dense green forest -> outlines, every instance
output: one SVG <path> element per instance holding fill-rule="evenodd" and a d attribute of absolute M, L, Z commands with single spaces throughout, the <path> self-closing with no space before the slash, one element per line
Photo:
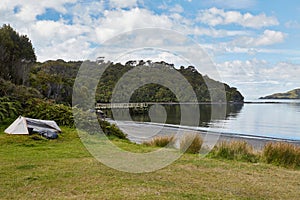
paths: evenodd
<path fill-rule="evenodd" d="M 32 106 L 42 105 L 40 109 L 51 110 L 53 106 L 58 109 L 57 113 L 63 113 L 72 103 L 72 95 L 74 82 L 82 61 L 71 61 L 67 62 L 61 59 L 54 61 L 36 62 L 36 56 L 31 42 L 27 36 L 21 35 L 8 25 L 3 25 L 0 31 L 0 69 L 0 92 L 1 98 L 0 119 L 4 119 L 13 115 L 26 114 L 34 117 L 49 118 L 50 114 L 46 112 L 32 109 Z M 199 102 L 208 102 L 211 100 L 209 91 L 205 83 L 208 82 L 216 87 L 221 86 L 226 89 L 226 101 L 243 102 L 243 97 L 237 89 L 220 82 L 213 80 L 206 76 L 202 76 L 193 66 L 183 67 L 179 69 L 175 69 L 173 64 L 169 64 L 163 61 L 156 63 L 169 69 L 175 70 L 183 75 L 190 84 L 195 92 Z M 125 64 L 117 63 L 111 63 L 105 71 L 99 81 L 95 99 L 98 102 L 110 102 L 113 90 L 117 82 L 124 74 L 137 66 L 147 68 L 153 62 L 140 60 L 141 61 L 129 61 Z M 177 98 L 168 88 L 155 84 L 147 84 L 137 89 L 131 97 L 130 102 L 176 102 Z M 81 87 L 79 92 L 83 94 L 87 92 L 87 88 Z M 41 115 L 42 116 L 38 116 L 33 113 L 33 110 Z"/>
<path fill-rule="evenodd" d="M 32 67 L 29 80 L 29 85 L 39 91 L 46 99 L 53 99 L 57 102 L 71 105 L 73 86 L 77 73 L 82 62 L 66 62 L 62 60 L 58 60 L 56 61 L 49 61 L 42 63 L 37 63 Z M 216 85 L 225 88 L 227 101 L 239 102 L 243 102 L 243 97 L 237 89 L 213 80 L 206 76 L 202 76 L 192 65 L 188 67 L 182 67 L 179 69 L 174 69 L 182 74 L 192 86 L 197 96 L 199 102 L 210 102 L 210 95 L 206 83 L 208 81 L 212 82 Z M 105 71 L 99 81 L 95 99 L 98 102 L 103 102 L 107 103 L 110 102 L 113 90 L 119 79 L 127 72 L 131 70 L 135 67 L 132 63 L 137 61 L 129 61 L 125 64 L 117 63 L 111 63 Z M 177 102 L 176 96 L 167 88 L 157 84 L 148 84 L 141 87 L 134 92 L 130 100 L 132 102 Z M 140 65 L 146 68 L 149 67 L 144 61 L 139 61 Z M 174 66 L 167 63 L 162 63 L 167 67 Z M 82 88 L 82 93 L 84 93 L 86 89 Z"/>

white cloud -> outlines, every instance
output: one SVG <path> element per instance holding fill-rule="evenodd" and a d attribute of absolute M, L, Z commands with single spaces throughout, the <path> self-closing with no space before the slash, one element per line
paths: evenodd
<path fill-rule="evenodd" d="M 300 72 L 300 64 L 296 64 L 288 62 L 280 62 L 275 65 L 275 66 L 268 68 L 261 69 L 261 73 L 263 73 L 267 78 L 272 79 L 279 80 L 283 82 L 287 82 L 287 81 L 291 82 L 295 82 L 299 84 L 298 87 L 300 86 L 300 82 L 299 78 Z"/>
<path fill-rule="evenodd" d="M 209 28 L 211 29 L 200 27 L 196 27 L 189 29 L 187 32 L 191 33 L 195 35 L 204 35 L 216 38 L 230 37 L 237 36 L 242 36 L 249 35 L 249 33 L 245 31 L 241 30 L 233 30 L 217 29 Z"/>
<path fill-rule="evenodd" d="M 92 26 L 95 22 L 97 19 L 96 14 L 101 15 L 104 11 L 104 2 L 102 1 L 90 1 L 92 2 L 87 2 L 80 4 L 81 3 L 76 4 L 69 8 L 68 13 L 71 14 L 72 14 L 72 20 L 74 24 L 81 24 L 87 26 Z"/>
<path fill-rule="evenodd" d="M 86 59 L 88 56 L 87 52 L 91 52 L 92 50 L 89 46 L 89 39 L 88 35 L 84 35 L 91 32 L 91 28 L 77 24 L 78 25 L 69 25 L 64 23 L 64 21 L 49 21 L 45 20 L 43 21 L 37 21 L 31 25 L 27 27 L 26 34 L 30 37 L 28 38 L 33 38 L 33 44 L 36 50 L 36 53 L 39 61 L 44 61 L 50 59 L 57 59 L 59 58 L 69 60 L 78 60 Z"/>
<path fill-rule="evenodd" d="M 32 26 L 32 33 L 36 35 L 33 36 L 33 38 L 37 38 L 45 40 L 49 39 L 53 40 L 54 39 L 59 41 L 61 40 L 65 40 L 69 38 L 74 38 L 72 37 L 78 36 L 84 33 L 89 30 L 85 27 L 78 25 L 68 25 L 63 23 L 63 21 L 51 21 L 45 20 L 43 21 L 38 21 L 34 24 Z"/>
<path fill-rule="evenodd" d="M 266 46 L 275 44 L 283 42 L 286 36 L 283 32 L 271 30 L 269 30 L 268 29 L 264 31 L 262 35 L 256 38 L 252 37 L 243 37 L 235 39 L 231 44 L 234 46 L 243 47 L 253 47 Z"/>
<path fill-rule="evenodd" d="M 59 58 L 61 59 L 68 60 L 74 60 L 91 59 L 95 59 L 96 56 L 92 57 L 90 56 L 93 55 L 94 49 L 90 48 L 90 43 L 86 42 L 86 38 L 82 38 L 78 37 L 76 38 L 70 38 L 64 41 L 60 42 L 55 42 L 52 44 L 48 46 L 46 46 L 38 50 L 39 58 L 39 60 L 43 61 L 53 59 L 51 60 L 55 60 Z"/>
<path fill-rule="evenodd" d="M 222 25 L 235 24 L 245 27 L 255 28 L 259 28 L 277 25 L 279 24 L 278 20 L 274 17 L 269 17 L 264 14 L 254 15 L 250 14 L 252 13 L 247 13 L 243 14 L 237 11 L 227 11 L 213 7 L 209 9 L 205 10 L 201 10 L 198 15 L 197 20 L 202 23 L 205 24 L 212 26 Z"/>
<path fill-rule="evenodd" d="M 171 28 L 173 25 L 172 19 L 171 21 L 168 16 L 162 15 L 156 15 L 149 11 L 144 9 L 135 8 L 130 10 L 106 11 L 104 13 L 104 17 L 98 20 L 99 25 L 95 28 L 97 40 L 100 42 L 102 42 L 117 35 L 118 34 L 135 29 L 140 28 L 158 27 L 165 28 Z"/>
<path fill-rule="evenodd" d="M 110 0 L 110 6 L 114 8 L 131 8 L 137 6 L 137 0 Z"/>
<path fill-rule="evenodd" d="M 180 13 L 184 12 L 184 10 L 182 6 L 178 4 L 175 5 L 170 8 L 171 13 L 172 12 Z"/>
<path fill-rule="evenodd" d="M 179 4 L 173 4 L 175 5 L 169 4 L 168 5 L 165 1 L 162 5 L 158 6 L 158 8 L 174 14 L 175 13 L 182 13 L 184 12 L 184 8 Z"/>
<path fill-rule="evenodd" d="M 209 6 L 215 6 L 221 8 L 231 8 L 236 9 L 249 8 L 255 6 L 257 2 L 257 0 L 223 0 L 202 0 L 203 4 Z"/>
<path fill-rule="evenodd" d="M 177 55 L 173 54 L 170 52 L 160 50 L 148 49 L 143 49 L 145 50 L 140 50 L 132 52 L 130 52 L 127 54 L 125 54 L 118 58 L 118 61 L 122 63 L 125 63 L 130 60 L 143 60 L 145 61 L 150 60 L 153 62 L 158 62 L 163 61 L 167 62 L 171 64 L 175 64 L 175 67 L 186 66 L 187 66 L 191 63 L 189 63 L 185 60 Z"/>
<path fill-rule="evenodd" d="M 236 86 L 245 95 L 247 99 L 253 99 L 280 91 L 287 91 L 291 89 L 300 87 L 300 82 L 299 78 L 300 72 L 300 65 L 292 63 L 286 62 L 270 63 L 264 60 L 253 59 L 244 61 L 240 60 L 236 60 L 228 61 L 222 63 L 218 63 L 217 65 L 219 73 L 223 80 L 231 85 Z"/>
<path fill-rule="evenodd" d="M 300 23 L 298 21 L 292 20 L 290 21 L 289 21 L 285 23 L 285 27 L 289 29 L 300 29 Z"/>
<path fill-rule="evenodd" d="M 267 62 L 264 60 L 251 59 L 253 60 L 248 60 L 244 61 L 238 60 L 227 61 L 223 63 L 217 65 L 219 72 L 223 78 L 228 79 L 234 78 L 232 80 L 235 82 L 244 82 L 245 80 L 250 81 L 254 81 L 256 76 L 260 73 L 258 69 L 267 65 Z M 239 77 L 243 79 L 239 81 Z"/>
<path fill-rule="evenodd" d="M 0 12 L 13 13 L 14 9 L 18 7 L 18 11 L 15 15 L 15 17 L 19 19 L 20 21 L 24 21 L 28 22 L 36 20 L 36 16 L 44 13 L 46 8 L 51 8 L 57 10 L 57 11 L 65 14 L 66 10 L 64 6 L 67 3 L 74 3 L 78 0 L 50 0 L 52 1 L 46 0 L 32 1 L 22 0 L 16 1 L 6 0 L 2 0 L 0 6 Z"/>

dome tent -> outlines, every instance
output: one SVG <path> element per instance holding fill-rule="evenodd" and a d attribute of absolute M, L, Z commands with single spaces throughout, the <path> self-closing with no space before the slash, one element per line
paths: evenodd
<path fill-rule="evenodd" d="M 45 120 L 33 119 L 20 116 L 4 131 L 4 132 L 8 134 L 29 134 L 33 131 L 34 132 L 47 131 L 58 132 L 56 133 L 61 132 L 61 130 L 55 121 L 49 120 Z"/>

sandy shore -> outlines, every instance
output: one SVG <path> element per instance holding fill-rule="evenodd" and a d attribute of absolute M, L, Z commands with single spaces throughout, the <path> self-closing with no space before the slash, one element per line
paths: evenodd
<path fill-rule="evenodd" d="M 181 138 L 184 134 L 195 133 L 201 134 L 204 139 L 204 144 L 211 146 L 215 145 L 217 143 L 224 141 L 233 141 L 240 140 L 245 141 L 253 146 L 257 150 L 261 149 L 266 143 L 271 142 L 287 142 L 295 144 L 300 146 L 300 140 L 292 140 L 279 138 L 269 137 L 256 136 L 243 134 L 236 134 L 217 132 L 213 132 L 208 129 L 206 130 L 198 130 L 197 128 L 174 125 L 149 123 L 143 123 L 137 122 L 139 123 L 119 121 L 114 121 L 108 120 L 112 123 L 115 123 L 121 130 L 127 134 L 129 139 L 134 142 L 139 143 L 146 141 L 150 141 L 154 137 L 170 135 L 177 135 L 175 136 Z"/>

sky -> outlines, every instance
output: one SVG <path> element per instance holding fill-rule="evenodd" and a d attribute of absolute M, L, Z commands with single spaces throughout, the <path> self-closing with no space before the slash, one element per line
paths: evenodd
<path fill-rule="evenodd" d="M 133 59 L 147 59 L 155 61 L 163 60 L 170 63 L 174 63 L 177 68 L 183 65 L 194 65 L 201 73 L 238 88 L 248 101 L 263 96 L 278 92 L 283 92 L 300 87 L 300 50 L 299 46 L 300 36 L 300 2 L 295 0 L 286 1 L 240 0 L 167 0 L 162 1 L 150 0 L 42 0 L 35 1 L 29 0 L 1 0 L 0 7 L 0 19 L 2 24 L 9 24 L 20 33 L 28 36 L 31 40 L 35 49 L 38 61 L 62 59 L 67 60 L 79 60 L 94 59 L 98 56 L 104 56 L 116 61 L 123 61 Z M 203 68 L 205 62 L 197 62 L 208 56 L 214 66 L 208 65 Z"/>

